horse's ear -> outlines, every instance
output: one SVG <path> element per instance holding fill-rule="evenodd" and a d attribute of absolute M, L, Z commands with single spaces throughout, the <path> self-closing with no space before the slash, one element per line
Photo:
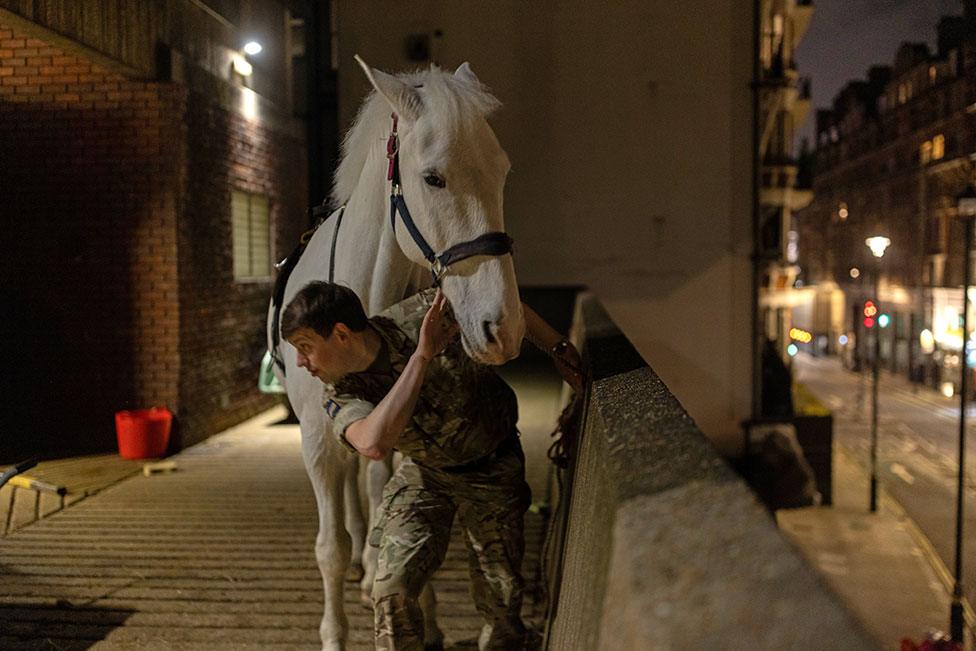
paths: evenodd
<path fill-rule="evenodd" d="M 420 116 L 423 106 L 420 96 L 413 87 L 403 82 L 394 76 L 372 68 L 357 54 L 354 57 L 361 67 L 372 85 L 379 94 L 383 96 L 400 118 L 409 121 L 416 120 Z"/>
<path fill-rule="evenodd" d="M 466 60 L 457 68 L 454 74 L 455 77 L 463 81 L 476 85 L 481 85 L 479 80 L 471 68 L 470 64 Z"/>

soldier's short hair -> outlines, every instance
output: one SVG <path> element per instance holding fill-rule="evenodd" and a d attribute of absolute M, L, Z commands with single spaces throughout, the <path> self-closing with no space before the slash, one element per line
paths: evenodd
<path fill-rule="evenodd" d="M 283 311 L 281 322 L 281 333 L 283 338 L 288 339 L 301 328 L 309 328 L 324 338 L 329 337 L 337 323 L 343 323 L 352 331 L 362 331 L 368 326 L 368 320 L 359 298 L 353 290 L 338 284 L 322 281 L 312 281 L 303 287 L 295 296 Z"/>

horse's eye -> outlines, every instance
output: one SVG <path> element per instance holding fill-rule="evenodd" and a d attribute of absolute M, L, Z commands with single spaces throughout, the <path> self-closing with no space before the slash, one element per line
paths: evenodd
<path fill-rule="evenodd" d="M 437 175 L 432 173 L 424 174 L 424 181 L 429 185 L 434 187 L 441 188 L 445 187 L 445 181 L 441 177 Z"/>

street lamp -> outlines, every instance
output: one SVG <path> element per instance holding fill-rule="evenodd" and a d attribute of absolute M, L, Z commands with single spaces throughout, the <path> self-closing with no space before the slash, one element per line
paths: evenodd
<path fill-rule="evenodd" d="M 875 513 L 877 509 L 877 453 L 878 431 L 878 395 L 880 344 L 880 328 L 876 328 L 874 334 L 872 368 L 872 404 L 870 458 L 870 512 Z M 879 291 L 880 265 L 881 259 L 890 243 L 890 239 L 882 236 L 868 237 L 865 242 L 875 258 L 874 279 L 874 298 L 876 305 L 880 305 Z M 879 313 L 882 308 L 878 307 Z"/>
<path fill-rule="evenodd" d="M 963 329 L 961 357 L 962 363 L 958 456 L 958 477 L 956 519 L 955 562 L 954 585 L 950 615 L 950 634 L 953 641 L 963 641 L 963 619 L 962 550 L 964 489 L 965 468 L 966 410 L 968 394 L 969 367 L 968 358 L 969 330 L 968 325 L 968 293 L 971 277 L 970 249 L 973 237 L 974 216 L 976 218 L 976 188 L 971 184 L 957 198 L 957 215 L 964 220 L 965 227 L 963 263 Z"/>

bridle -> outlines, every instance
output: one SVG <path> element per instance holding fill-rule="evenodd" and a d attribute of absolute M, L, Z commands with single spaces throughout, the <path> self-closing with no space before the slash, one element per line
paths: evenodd
<path fill-rule="evenodd" d="M 396 216 L 399 212 L 403 224 L 429 264 L 433 279 L 433 285 L 438 287 L 449 266 L 466 259 L 478 255 L 501 256 L 512 253 L 513 239 L 503 232 L 488 232 L 473 239 L 452 246 L 438 255 L 425 239 L 415 223 L 406 204 L 402 191 L 399 163 L 398 115 L 392 113 L 392 128 L 387 144 L 388 171 L 387 178 L 391 183 L 391 227 L 396 230 Z"/>

